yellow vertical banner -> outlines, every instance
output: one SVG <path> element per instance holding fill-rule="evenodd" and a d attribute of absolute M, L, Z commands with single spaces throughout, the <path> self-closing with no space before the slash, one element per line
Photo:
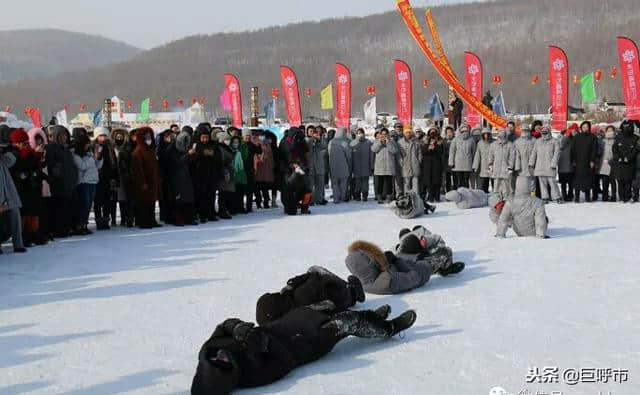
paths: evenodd
<path fill-rule="evenodd" d="M 324 110 L 331 110 L 334 108 L 333 105 L 333 89 L 332 84 L 329 84 L 328 86 L 324 88 L 321 92 L 321 109 Z"/>

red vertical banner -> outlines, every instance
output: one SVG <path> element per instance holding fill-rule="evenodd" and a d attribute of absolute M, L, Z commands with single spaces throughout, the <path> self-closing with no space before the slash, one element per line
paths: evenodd
<path fill-rule="evenodd" d="M 483 95 L 483 66 L 481 61 L 478 56 L 471 52 L 465 52 L 465 88 L 477 99 L 481 102 Z M 471 128 L 482 125 L 482 115 L 472 106 L 466 105 L 466 121 Z"/>
<path fill-rule="evenodd" d="M 295 72 L 289 66 L 280 66 L 280 71 L 281 81 L 288 118 L 290 126 L 298 126 L 302 124 L 302 118 L 298 82 Z"/>
<path fill-rule="evenodd" d="M 395 60 L 394 63 L 395 85 L 396 89 L 396 108 L 398 119 L 403 125 L 405 127 L 412 127 L 412 81 L 411 70 L 407 63 L 401 60 Z"/>
<path fill-rule="evenodd" d="M 549 46 L 549 67 L 550 89 L 550 95 L 552 111 L 552 128 L 556 130 L 562 130 L 566 129 L 568 117 L 569 62 L 565 53 L 560 47 Z"/>
<path fill-rule="evenodd" d="M 336 126 L 339 128 L 350 128 L 351 108 L 351 74 L 349 68 L 345 65 L 337 62 L 335 67 L 336 81 L 336 92 L 337 96 L 336 101 L 337 105 L 336 112 Z"/>
<path fill-rule="evenodd" d="M 634 120 L 640 120 L 640 62 L 638 48 L 634 41 L 625 37 L 618 37 L 617 39 L 620 70 L 626 106 L 626 118 Z"/>
<path fill-rule="evenodd" d="M 233 127 L 242 128 L 243 124 L 241 90 L 240 84 L 238 78 L 233 74 L 228 73 L 224 75 L 224 83 L 225 91 L 228 93 L 232 123 Z"/>

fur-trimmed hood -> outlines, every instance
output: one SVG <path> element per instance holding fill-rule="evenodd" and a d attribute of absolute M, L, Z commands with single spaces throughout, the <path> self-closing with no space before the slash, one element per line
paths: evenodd
<path fill-rule="evenodd" d="M 348 253 L 351 254 L 357 251 L 363 252 L 375 261 L 381 271 L 387 271 L 389 268 L 389 263 L 384 253 L 381 248 L 374 244 L 370 242 L 361 240 L 357 240 L 352 243 L 348 248 Z"/>

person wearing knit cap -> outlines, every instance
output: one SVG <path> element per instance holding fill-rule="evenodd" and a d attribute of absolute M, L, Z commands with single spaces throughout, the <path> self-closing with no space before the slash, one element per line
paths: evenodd
<path fill-rule="evenodd" d="M 43 151 L 42 146 L 37 153 L 30 145 L 28 134 L 22 129 L 15 129 L 10 136 L 10 140 L 17 154 L 17 159 L 15 165 L 11 168 L 11 172 L 16 189 L 20 197 L 22 204 L 20 211 L 24 246 L 29 247 L 33 244 L 40 245 L 46 244 L 47 240 L 40 231 L 40 215 L 43 209 L 42 204 L 42 183 L 46 176 L 42 171 L 42 159 Z"/>

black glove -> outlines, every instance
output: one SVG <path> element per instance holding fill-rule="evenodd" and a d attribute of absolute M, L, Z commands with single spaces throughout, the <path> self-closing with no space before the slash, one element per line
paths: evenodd
<path fill-rule="evenodd" d="M 295 289 L 297 287 L 307 281 L 308 277 L 309 277 L 309 273 L 305 273 L 292 278 L 287 281 L 287 285 Z"/>
<path fill-rule="evenodd" d="M 225 334 L 232 335 L 235 327 L 243 322 L 242 320 L 235 318 L 225 320 L 222 325 Z"/>
<path fill-rule="evenodd" d="M 396 263 L 397 257 L 390 251 L 385 251 L 384 254 L 389 264 L 392 265 Z"/>

